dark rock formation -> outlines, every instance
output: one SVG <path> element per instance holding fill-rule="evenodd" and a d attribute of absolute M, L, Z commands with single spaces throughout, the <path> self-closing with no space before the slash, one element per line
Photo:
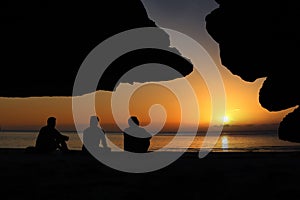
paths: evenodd
<path fill-rule="evenodd" d="M 280 124 L 278 131 L 279 133 L 279 139 L 288 141 L 292 142 L 296 142 L 299 143 L 300 141 L 300 125 L 299 127 L 300 112 L 299 108 L 298 108 L 294 110 L 294 112 L 287 114 L 284 118 Z"/>
<path fill-rule="evenodd" d="M 63 0 L 65 1 L 53 0 L 31 0 L 27 1 L 19 0 L 5 0 L 0 2 L 0 23 L 1 27 L 0 44 L 1 54 L 0 58 L 1 64 L 0 95 L 2 97 L 58 96 L 72 96 L 73 84 L 79 68 L 85 58 L 94 47 L 109 37 L 126 30 L 142 27 L 156 27 L 155 23 L 149 19 L 142 3 L 138 0 L 122 1 L 124 0 L 115 1 L 83 0 L 79 1 Z M 136 63 L 143 63 L 144 56 L 132 56 L 121 61 L 126 62 L 127 69 L 123 69 L 122 64 L 113 66 L 106 75 L 110 78 L 105 77 L 100 81 L 97 90 L 107 90 L 112 91 L 120 76 L 120 72 L 124 73 L 135 67 Z M 171 67 L 177 70 L 184 76 L 188 74 L 192 71 L 192 64 L 182 57 L 178 56 L 183 59 L 178 66 L 178 58 L 173 61 L 174 55 L 159 56 L 164 60 L 157 61 L 157 55 L 162 52 L 149 51 L 144 53 L 148 61 L 156 61 L 163 64 L 167 63 Z M 169 47 L 170 42 L 167 34 L 162 30 L 161 46 Z M 173 79 L 179 77 L 167 77 Z M 133 57 L 137 60 L 132 60 Z"/>
<path fill-rule="evenodd" d="M 270 111 L 278 111 L 299 105 L 300 103 L 300 93 L 298 89 L 300 78 L 297 68 L 299 67 L 299 60 L 300 32 L 298 28 L 300 20 L 299 4 L 291 0 L 248 0 L 244 1 L 234 0 L 217 0 L 220 6 L 209 14 L 206 18 L 207 31 L 215 40 L 219 45 L 222 64 L 230 70 L 234 74 L 239 76 L 246 81 L 253 81 L 261 77 L 267 77 L 260 91 L 259 100 L 262 106 Z M 292 131 L 289 127 L 294 127 L 300 120 L 299 114 L 291 114 L 282 120 L 279 130 L 279 137 L 284 140 L 293 141 L 296 134 L 289 134 Z M 297 123 L 294 125 L 288 125 L 292 123 Z M 300 134 L 299 130 L 297 134 Z"/>

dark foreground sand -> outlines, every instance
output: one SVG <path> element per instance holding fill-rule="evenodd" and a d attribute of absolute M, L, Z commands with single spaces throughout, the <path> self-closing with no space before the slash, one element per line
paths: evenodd
<path fill-rule="evenodd" d="M 93 158 L 75 151 L 68 155 L 57 154 L 44 156 L 25 153 L 24 149 L 0 149 L 0 184 L 0 199 L 71 199 L 131 199 L 136 200 L 147 199 L 151 200 L 158 199 L 254 199 L 300 199 L 300 152 L 281 153 L 255 152 L 210 153 L 206 158 L 199 159 L 197 153 L 185 153 L 180 159 L 168 166 L 158 171 L 141 174 L 134 174 L 122 172 L 109 168 Z"/>

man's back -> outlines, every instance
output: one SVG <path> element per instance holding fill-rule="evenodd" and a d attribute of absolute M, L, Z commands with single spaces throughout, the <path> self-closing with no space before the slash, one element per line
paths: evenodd
<path fill-rule="evenodd" d="M 130 128 L 126 128 L 123 133 L 124 137 L 124 150 L 132 152 L 141 153 L 145 153 L 147 152 L 150 145 L 150 141 L 152 137 L 144 128 L 138 127 L 128 127 Z"/>
<path fill-rule="evenodd" d="M 104 130 L 100 127 L 98 126 L 99 122 L 99 120 L 98 116 L 91 116 L 90 119 L 90 126 L 83 131 L 83 142 L 82 149 L 85 153 L 87 150 L 88 149 L 85 147 L 89 147 L 89 149 L 96 150 L 96 151 L 100 150 L 100 148 L 99 146 L 101 141 L 104 149 L 109 149 L 106 141 L 105 134 Z"/>
<path fill-rule="evenodd" d="M 45 151 L 45 152 L 49 151 L 53 151 L 57 149 L 58 147 L 57 143 L 60 139 L 61 141 L 63 137 L 55 128 L 49 126 L 45 126 L 40 129 L 39 134 L 36 141 L 36 146 L 37 150 L 41 151 Z"/>
<path fill-rule="evenodd" d="M 83 143 L 92 147 L 99 147 L 100 142 L 104 135 L 104 132 L 98 127 L 88 127 L 88 128 L 84 130 L 83 135 Z"/>

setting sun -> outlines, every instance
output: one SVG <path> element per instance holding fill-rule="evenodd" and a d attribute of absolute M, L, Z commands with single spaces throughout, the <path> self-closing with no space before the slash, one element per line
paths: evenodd
<path fill-rule="evenodd" d="M 223 122 L 226 123 L 228 123 L 230 120 L 228 116 L 224 116 L 223 118 Z"/>

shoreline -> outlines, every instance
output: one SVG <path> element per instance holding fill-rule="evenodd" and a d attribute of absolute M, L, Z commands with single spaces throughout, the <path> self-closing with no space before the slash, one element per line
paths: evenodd
<path fill-rule="evenodd" d="M 84 155 L 79 151 L 74 150 L 71 154 L 37 155 L 25 153 L 24 149 L 11 149 L 0 149 L 0 179 L 2 183 L 2 193 L 10 199 L 30 198 L 37 199 L 100 199 L 164 199 L 201 199 L 205 197 L 212 199 L 218 198 L 227 199 L 251 199 L 259 197 L 271 199 L 289 199 L 300 193 L 300 152 L 211 152 L 205 157 L 199 160 L 197 152 L 186 152 L 179 159 L 162 169 L 146 173 L 127 173 L 110 168 L 91 157 Z"/>

